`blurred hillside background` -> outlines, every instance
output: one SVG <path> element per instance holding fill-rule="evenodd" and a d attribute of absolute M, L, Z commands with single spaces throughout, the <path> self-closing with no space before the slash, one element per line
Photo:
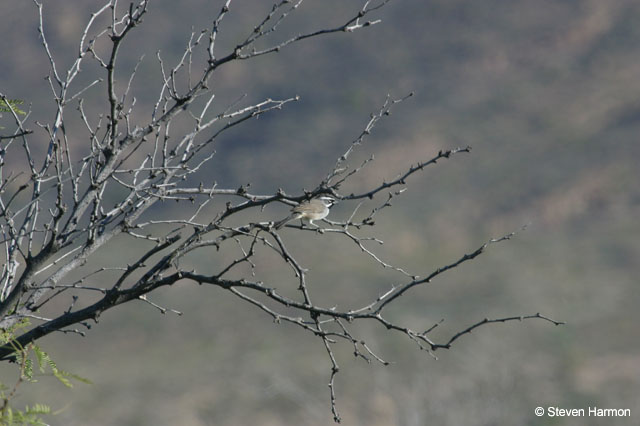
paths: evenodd
<path fill-rule="evenodd" d="M 377 252 L 389 262 L 423 276 L 471 251 L 487 240 L 530 225 L 509 242 L 494 245 L 478 259 L 438 278 L 430 287 L 417 288 L 392 311 L 396 320 L 422 330 L 444 318 L 434 337 L 446 341 L 451 334 L 483 318 L 540 313 L 568 323 L 559 327 L 540 321 L 491 325 L 459 339 L 450 351 L 438 351 L 436 361 L 409 341 L 373 325 L 358 330 L 391 365 L 384 367 L 354 359 L 347 345 L 338 350 L 341 371 L 336 380 L 338 403 L 345 425 L 639 425 L 640 365 L 640 224 L 640 2 L 629 0 L 393 1 L 380 11 L 381 24 L 356 32 L 309 40 L 279 53 L 225 67 L 212 83 L 222 109 L 245 93 L 248 101 L 301 95 L 301 101 L 231 131 L 218 144 L 215 162 L 202 178 L 230 188 L 251 182 L 253 192 L 274 193 L 279 186 L 295 194 L 315 186 L 390 94 L 394 97 L 416 92 L 377 127 L 352 163 L 375 154 L 376 161 L 351 187 L 372 186 L 443 149 L 471 145 L 473 152 L 444 161 L 408 180 L 408 190 L 377 218 L 376 234 L 386 242 Z M 61 412 L 50 423 L 64 425 L 332 425 L 327 386 L 330 366 L 320 341 L 290 326 L 272 324 L 265 315 L 219 289 L 186 284 L 159 291 L 152 300 L 186 313 L 182 316 L 162 315 L 145 304 L 132 304 L 107 312 L 85 338 L 54 334 L 40 343 L 61 366 L 95 382 L 68 390 L 47 376 L 36 385 L 23 385 L 17 406 L 43 401 Z M 208 28 L 221 1 L 151 1 L 149 14 L 122 51 L 120 64 L 127 73 L 145 52 L 134 87 L 140 117 L 147 117 L 157 97 L 159 73 L 155 52 L 159 50 L 169 64 L 180 55 L 192 29 Z M 46 80 L 48 63 L 37 35 L 37 10 L 31 2 L 11 0 L 0 2 L 0 92 L 32 103 L 33 121 L 50 122 L 55 114 Z M 329 237 L 284 231 L 291 243 L 311 247 L 300 258 L 312 271 L 311 290 L 328 306 L 342 299 L 358 307 L 401 279 L 363 256 L 354 245 L 342 245 Z M 74 56 L 82 28 L 99 1 L 45 2 L 45 26 L 53 53 L 66 68 Z M 308 1 L 287 21 L 278 37 L 339 24 L 362 5 L 358 1 Z M 272 3 L 254 0 L 234 3 L 221 31 L 221 43 L 228 47 L 247 35 L 267 12 Z M 536 406 L 631 408 L 632 418 L 538 418 L 533 413 Z M 135 248 L 114 243 L 101 259 L 107 264 L 135 255 Z M 12 369 L 0 365 L 3 383 L 11 382 Z M 333 217 L 345 219 L 350 206 L 338 206 Z M 102 107 L 101 91 L 94 91 L 91 107 Z M 193 263 L 205 269 L 212 259 L 200 258 Z M 280 218 L 285 210 L 264 213 Z M 84 133 L 74 143 L 87 143 Z"/>

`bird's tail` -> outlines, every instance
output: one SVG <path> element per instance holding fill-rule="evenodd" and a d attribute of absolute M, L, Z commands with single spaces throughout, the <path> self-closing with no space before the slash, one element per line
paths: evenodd
<path fill-rule="evenodd" d="M 287 217 L 279 221 L 274 224 L 274 228 L 277 230 L 281 228 L 287 223 L 294 219 L 295 217 L 295 215 L 290 215 Z"/>

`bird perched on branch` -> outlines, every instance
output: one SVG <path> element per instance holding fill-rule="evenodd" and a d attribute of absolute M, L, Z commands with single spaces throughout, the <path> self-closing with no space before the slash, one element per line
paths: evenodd
<path fill-rule="evenodd" d="M 275 229 L 279 229 L 289 222 L 296 219 L 307 220 L 310 225 L 318 227 L 312 221 L 323 219 L 328 216 L 331 207 L 336 203 L 336 199 L 330 196 L 324 195 L 301 203 L 293 208 L 290 215 L 284 219 L 275 223 Z"/>

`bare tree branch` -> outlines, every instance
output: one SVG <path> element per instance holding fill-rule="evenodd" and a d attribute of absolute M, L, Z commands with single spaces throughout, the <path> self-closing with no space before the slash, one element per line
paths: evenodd
<path fill-rule="evenodd" d="M 247 185 L 221 188 L 215 181 L 195 182 L 216 155 L 214 144 L 220 136 L 253 118 L 274 113 L 301 99 L 296 95 L 250 102 L 247 94 L 220 106 L 209 82 L 221 66 L 278 52 L 310 38 L 339 33 L 349 33 L 382 22 L 373 16 L 391 1 L 362 1 L 358 11 L 337 26 L 329 26 L 272 41 L 285 20 L 293 19 L 304 0 L 279 0 L 230 51 L 219 53 L 218 39 L 226 17 L 233 12 L 231 0 L 224 1 L 221 9 L 211 17 L 211 27 L 200 32 L 192 31 L 177 62 L 170 66 L 157 51 L 160 81 L 155 103 L 147 119 L 136 118 L 136 75 L 142 56 L 119 86 L 119 56 L 151 7 L 149 0 L 139 0 L 122 9 L 116 0 L 109 0 L 91 15 L 81 34 L 77 55 L 66 71 L 57 63 L 46 37 L 44 4 L 34 0 L 39 18 L 38 30 L 49 69 L 48 82 L 54 104 L 50 123 L 36 123 L 47 140 L 44 152 L 31 149 L 36 134 L 25 125 L 30 116 L 21 117 L 2 93 L 0 99 L 9 107 L 15 128 L 0 140 L 0 241 L 4 263 L 0 275 L 0 327 L 7 330 L 26 318 L 36 322 L 0 349 L 0 360 L 16 360 L 16 350 L 54 332 L 86 334 L 74 327 L 80 324 L 87 328 L 106 311 L 132 301 L 142 301 L 163 313 L 178 311 L 151 301 L 150 294 L 158 288 L 192 282 L 220 287 L 277 322 L 288 322 L 321 339 L 328 360 L 331 411 L 336 422 L 340 421 L 336 383 L 340 366 L 333 347 L 342 344 L 352 345 L 356 358 L 385 365 L 390 363 L 355 332 L 354 323 L 370 322 L 401 333 L 428 353 L 450 348 L 457 339 L 486 324 L 539 318 L 557 325 L 563 324 L 540 314 L 483 319 L 438 344 L 428 336 L 437 324 L 420 333 L 382 316 L 387 306 L 401 303 L 403 296 L 483 253 L 489 245 L 510 239 L 514 234 L 490 240 L 475 250 L 421 277 L 383 258 L 375 249 L 384 243 L 375 233 L 375 219 L 378 212 L 392 207 L 391 200 L 404 192 L 409 180 L 437 162 L 470 151 L 470 146 L 439 151 L 430 159 L 409 166 L 391 180 L 371 183 L 360 193 L 341 193 L 343 187 L 358 173 L 374 164 L 374 155 L 352 166 L 352 155 L 391 111 L 414 94 L 395 99 L 389 96 L 312 190 L 291 194 L 277 188 L 260 194 Z M 289 242 L 289 231 L 314 232 L 321 238 L 346 239 L 354 250 L 380 267 L 393 271 L 394 280 L 383 294 L 368 294 L 363 307 L 328 307 L 317 304 L 307 265 Z M 353 208 L 345 221 L 323 218 L 322 228 L 292 223 L 280 230 L 262 214 L 266 206 L 282 204 L 296 206 L 326 194 Z M 132 263 L 96 268 L 97 251 L 112 244 L 116 235 L 146 246 Z M 294 296 L 280 289 L 257 265 L 261 254 L 276 255 L 279 263 L 292 271 L 297 288 Z M 206 250 L 234 254 L 231 260 L 216 255 L 210 272 L 183 268 L 185 255 Z M 100 90 L 106 110 L 95 113 L 85 106 L 85 97 Z M 100 76 L 91 75 L 82 86 L 76 82 L 88 60 L 102 71 Z M 73 102 L 81 130 L 64 124 L 70 121 L 67 111 Z M 181 209 L 156 208 L 159 218 L 148 212 L 167 201 L 183 203 Z M 7 172 L 8 159 L 22 166 L 26 173 Z M 173 122 L 188 123 L 187 131 L 174 131 Z M 362 212 L 368 199 L 376 203 L 368 214 Z M 44 306 L 53 311 L 45 316 L 38 313 Z M 71 278 L 75 270 L 82 270 L 81 278 Z M 206 65 L 197 72 L 196 59 Z M 86 147 L 70 142 L 84 139 Z M 108 15 L 108 25 L 97 28 Z"/>

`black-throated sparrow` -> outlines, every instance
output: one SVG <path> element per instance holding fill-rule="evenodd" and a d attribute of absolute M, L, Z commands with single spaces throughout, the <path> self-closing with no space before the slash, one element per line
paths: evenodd
<path fill-rule="evenodd" d="M 310 225 L 318 227 L 312 221 L 323 219 L 328 216 L 330 209 L 336 201 L 336 198 L 324 195 L 301 203 L 293 208 L 290 215 L 284 219 L 275 223 L 275 229 L 279 229 L 287 223 L 293 220 L 300 219 L 306 219 Z"/>

